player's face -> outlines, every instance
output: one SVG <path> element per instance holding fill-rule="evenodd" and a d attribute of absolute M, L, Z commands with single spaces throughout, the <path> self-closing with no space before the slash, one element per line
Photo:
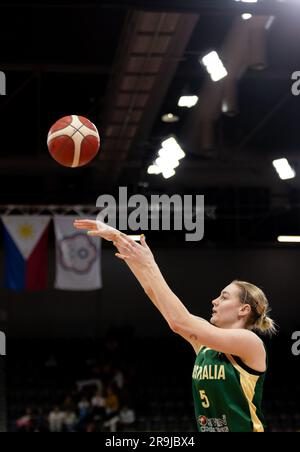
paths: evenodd
<path fill-rule="evenodd" d="M 224 288 L 220 294 L 218 298 L 214 299 L 212 302 L 213 307 L 212 312 L 212 316 L 210 322 L 214 325 L 223 328 L 229 328 L 237 322 L 239 314 L 241 307 L 240 293 L 239 289 L 235 284 L 231 283 L 231 284 Z"/>

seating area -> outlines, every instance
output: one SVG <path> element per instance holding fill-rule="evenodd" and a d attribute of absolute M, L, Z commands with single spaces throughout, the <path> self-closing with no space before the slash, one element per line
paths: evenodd
<path fill-rule="evenodd" d="M 196 432 L 191 386 L 191 372 L 194 356 L 188 345 L 178 338 L 140 339 L 116 336 L 97 340 L 34 341 L 22 343 L 15 341 L 7 359 L 7 387 L 8 427 L 10 431 L 82 431 L 86 432 L 105 431 Z M 273 361 L 266 383 L 264 410 L 269 431 L 300 431 L 300 410 L 297 404 L 300 394 L 300 387 L 295 378 L 291 382 L 288 389 L 281 377 L 279 363 Z M 293 385 L 294 391 L 293 399 L 289 398 L 290 389 Z M 291 358 L 291 367 L 297 363 Z"/>

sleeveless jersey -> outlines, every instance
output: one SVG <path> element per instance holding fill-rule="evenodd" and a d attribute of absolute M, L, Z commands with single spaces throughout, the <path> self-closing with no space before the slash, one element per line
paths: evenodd
<path fill-rule="evenodd" d="M 257 372 L 249 368 L 238 358 L 228 354 L 220 353 L 206 347 L 202 347 L 197 355 L 192 376 L 193 394 L 198 431 L 203 432 L 264 432 L 264 423 L 263 416 L 261 412 L 261 404 L 263 384 L 265 376 L 265 372 Z"/>

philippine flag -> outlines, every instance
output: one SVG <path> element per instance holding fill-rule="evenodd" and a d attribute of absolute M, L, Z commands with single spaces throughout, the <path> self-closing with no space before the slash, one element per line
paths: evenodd
<path fill-rule="evenodd" d="M 4 284 L 6 288 L 17 291 L 37 291 L 46 289 L 47 285 L 48 267 L 48 240 L 49 224 L 52 218 L 48 216 L 1 216 L 4 228 L 5 271 L 5 279 Z"/>

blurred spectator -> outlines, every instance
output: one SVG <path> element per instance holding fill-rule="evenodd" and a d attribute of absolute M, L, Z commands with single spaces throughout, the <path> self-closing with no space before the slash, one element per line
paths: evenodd
<path fill-rule="evenodd" d="M 68 411 L 65 413 L 64 420 L 64 425 L 67 432 L 75 432 L 76 430 L 77 421 L 78 421 L 77 417 L 74 411 Z"/>
<path fill-rule="evenodd" d="M 26 411 L 27 412 L 16 421 L 16 426 L 18 431 L 28 432 L 31 431 L 32 427 L 33 417 L 31 408 L 27 408 Z"/>
<path fill-rule="evenodd" d="M 90 413 L 90 404 L 87 398 L 85 397 L 83 397 L 78 404 L 79 416 L 79 422 L 81 423 L 85 421 L 89 415 Z"/>
<path fill-rule="evenodd" d="M 122 371 L 118 368 L 116 368 L 114 374 L 112 382 L 116 384 L 116 385 L 119 391 L 121 391 L 123 389 L 124 383 L 124 376 Z"/>
<path fill-rule="evenodd" d="M 105 401 L 105 408 L 107 419 L 108 419 L 118 414 L 119 408 L 119 399 L 116 393 L 110 385 L 107 389 L 107 395 Z"/>
<path fill-rule="evenodd" d="M 63 411 L 62 412 L 58 406 L 55 406 L 52 412 L 50 412 L 48 420 L 49 420 L 49 426 L 50 432 L 62 432 L 64 423 L 65 415 Z"/>
<path fill-rule="evenodd" d="M 42 408 L 39 408 L 36 417 L 35 415 L 34 430 L 36 432 L 47 432 L 48 430 L 48 426 L 47 415 L 46 417 Z"/>
<path fill-rule="evenodd" d="M 95 416 L 99 416 L 102 418 L 104 418 L 105 414 L 105 409 L 106 403 L 105 399 L 102 395 L 102 393 L 101 391 L 97 391 L 91 401 L 93 415 Z"/>
<path fill-rule="evenodd" d="M 120 427 L 122 431 L 126 431 L 126 429 L 134 424 L 136 419 L 135 412 L 134 410 L 130 408 L 126 405 L 124 405 L 120 411 L 119 416 L 119 421 Z"/>

